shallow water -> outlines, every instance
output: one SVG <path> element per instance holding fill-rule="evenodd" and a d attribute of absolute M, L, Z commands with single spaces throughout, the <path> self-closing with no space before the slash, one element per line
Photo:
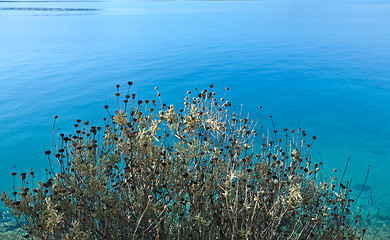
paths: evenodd
<path fill-rule="evenodd" d="M 369 177 L 361 198 L 361 204 L 366 205 L 372 194 L 374 210 L 380 208 L 380 227 L 390 226 L 390 185 L 387 174 L 390 164 L 390 9 L 388 1 L 351 0 L 347 1 L 288 0 L 272 1 L 157 1 L 141 2 L 119 1 L 0 1 L 0 136 L 0 187 L 9 190 L 12 184 L 11 171 L 28 171 L 31 166 L 38 171 L 48 167 L 42 146 L 50 147 L 53 116 L 60 115 L 57 125 L 63 131 L 70 131 L 75 119 L 92 120 L 98 125 L 105 116 L 103 105 L 114 102 L 115 84 L 124 84 L 129 80 L 134 82 L 134 91 L 147 99 L 155 96 L 154 86 L 158 86 L 166 103 L 181 104 L 186 91 L 214 84 L 217 92 L 222 95 L 226 86 L 230 87 L 228 98 L 236 106 L 244 105 L 243 109 L 256 119 L 258 106 L 262 105 L 261 119 L 264 126 L 271 127 L 268 116 L 272 114 L 277 128 L 296 128 L 300 126 L 317 137 L 312 156 L 323 161 L 329 174 L 333 168 L 343 169 L 350 156 L 347 175 L 355 186 L 363 186 L 369 164 Z M 355 187 L 354 192 L 358 193 L 360 189 Z M 45 177 L 42 170 L 39 176 Z"/>

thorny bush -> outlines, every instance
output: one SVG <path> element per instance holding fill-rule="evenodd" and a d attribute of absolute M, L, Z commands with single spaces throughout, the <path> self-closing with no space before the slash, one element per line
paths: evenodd
<path fill-rule="evenodd" d="M 313 163 L 308 150 L 316 137 L 308 137 L 304 130 L 263 131 L 255 132 L 256 122 L 234 110 L 229 101 L 217 99 L 211 85 L 209 90 L 197 91 L 195 97 L 188 91 L 182 109 L 163 104 L 157 88 L 158 104 L 153 100 L 138 100 L 130 91 L 131 82 L 121 110 L 119 102 L 120 92 L 117 84 L 117 109 L 112 116 L 106 104 L 109 117 L 105 121 L 105 128 L 93 126 L 88 122 L 76 121 L 74 135 L 59 134 L 51 150 L 46 152 L 50 164 L 47 181 L 33 185 L 34 171 L 20 174 L 22 185 L 10 195 L 4 192 L 1 199 L 28 233 L 27 237 L 39 239 L 361 239 L 366 227 L 358 209 L 354 205 L 356 199 L 350 198 L 349 182 L 344 184 L 335 177 L 330 179 L 320 176 L 323 162 Z M 16 173 L 12 173 L 15 182 Z"/>

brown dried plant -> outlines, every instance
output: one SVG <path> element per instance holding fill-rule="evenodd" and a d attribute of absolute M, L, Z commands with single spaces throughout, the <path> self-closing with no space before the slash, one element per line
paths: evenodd
<path fill-rule="evenodd" d="M 124 108 L 120 109 L 118 84 L 116 94 L 118 105 L 113 116 L 106 105 L 109 116 L 105 121 L 105 128 L 91 126 L 89 122 L 76 121 L 74 134 L 68 135 L 61 133 L 50 151 L 46 151 L 50 164 L 47 181 L 33 185 L 34 172 L 21 174 L 22 185 L 9 196 L 5 191 L 0 198 L 33 239 L 363 239 L 366 227 L 359 211 L 354 205 L 356 199 L 350 198 L 350 184 L 338 181 L 336 177 L 329 179 L 319 177 L 323 162 L 313 163 L 309 151 L 315 137 L 309 138 L 302 129 L 267 132 L 261 128 L 259 134 L 255 131 L 257 122 L 235 111 L 230 102 L 222 98 L 217 100 L 211 85 L 209 90 L 197 91 L 195 96 L 188 92 L 181 110 L 162 103 L 157 87 L 156 89 L 160 107 L 155 100 L 137 100 L 135 94 L 130 95 L 130 81 L 129 91 L 124 100 Z"/>

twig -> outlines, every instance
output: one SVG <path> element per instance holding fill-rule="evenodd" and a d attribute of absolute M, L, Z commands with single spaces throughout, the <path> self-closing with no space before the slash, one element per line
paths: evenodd
<path fill-rule="evenodd" d="M 369 173 L 370 165 L 368 165 L 367 173 L 365 179 L 364 183 L 359 193 L 355 198 L 354 201 L 356 201 L 359 197 L 363 191 L 365 187 L 368 177 Z"/>

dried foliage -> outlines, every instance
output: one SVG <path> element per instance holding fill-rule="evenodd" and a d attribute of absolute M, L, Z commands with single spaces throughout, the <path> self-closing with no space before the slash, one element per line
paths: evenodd
<path fill-rule="evenodd" d="M 255 129 L 257 123 L 235 111 L 229 102 L 223 99 L 217 99 L 211 85 L 209 90 L 197 91 L 195 97 L 188 92 L 182 109 L 176 109 L 161 102 L 160 94 L 156 88 L 159 104 L 154 100 L 137 100 L 135 94 L 125 96 L 123 109 L 119 107 L 119 85 L 117 85 L 118 106 L 114 115 L 110 114 L 109 107 L 105 106 L 110 117 L 105 120 L 105 128 L 91 126 L 89 122 L 76 121 L 74 135 L 60 134 L 51 151 L 46 151 L 50 164 L 47 181 L 33 184 L 34 172 L 20 174 L 22 185 L 10 195 L 4 192 L 1 199 L 32 237 L 40 239 L 361 239 L 365 230 L 359 211 L 354 205 L 355 199 L 349 198 L 350 190 L 348 182 L 344 184 L 335 177 L 328 179 L 320 177 L 322 163 L 313 163 L 308 151 L 315 138 L 310 138 L 300 129 L 257 133 Z M 17 174 L 12 172 L 14 180 Z"/>

